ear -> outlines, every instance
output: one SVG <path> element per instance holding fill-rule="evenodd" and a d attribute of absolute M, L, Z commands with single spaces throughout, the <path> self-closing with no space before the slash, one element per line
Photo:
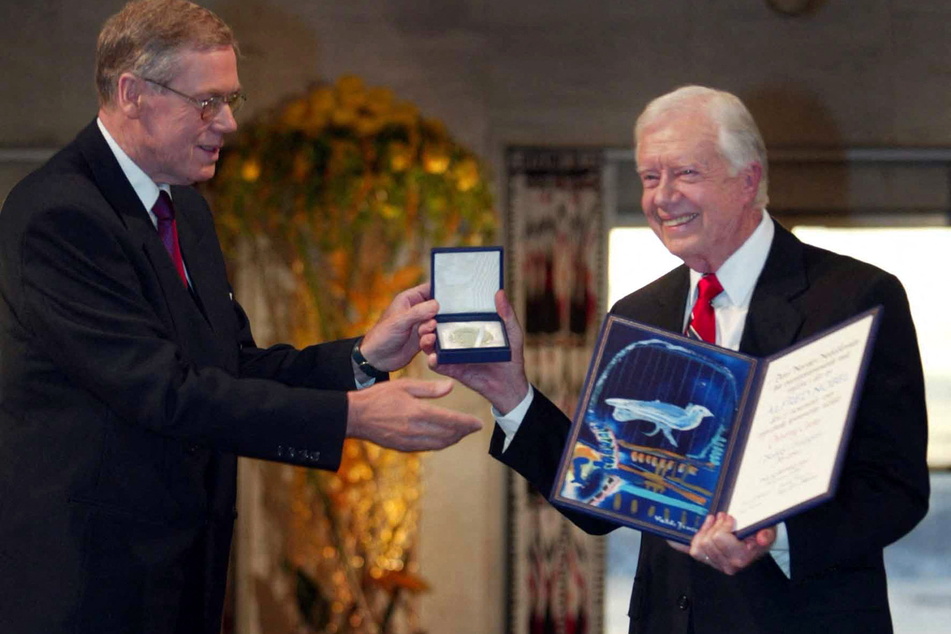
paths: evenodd
<path fill-rule="evenodd" d="M 118 80 L 115 100 L 117 108 L 126 116 L 132 120 L 140 117 L 143 105 L 143 99 L 144 81 L 131 73 L 123 73 Z"/>
<path fill-rule="evenodd" d="M 748 195 L 751 202 L 756 198 L 763 172 L 762 165 L 758 162 L 754 161 L 745 167 L 741 173 L 744 193 Z"/>

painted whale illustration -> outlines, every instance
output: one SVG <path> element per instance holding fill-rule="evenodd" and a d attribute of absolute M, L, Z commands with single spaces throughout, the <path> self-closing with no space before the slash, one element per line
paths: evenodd
<path fill-rule="evenodd" d="M 647 401 L 619 398 L 607 398 L 604 403 L 614 408 L 612 415 L 615 420 L 622 422 L 639 420 L 655 424 L 655 428 L 646 435 L 654 436 L 658 431 L 662 432 L 669 442 L 676 447 L 677 443 L 672 434 L 672 430 L 685 431 L 697 428 L 704 418 L 713 416 L 712 412 L 703 405 L 690 404 L 685 408 L 656 400 Z"/>

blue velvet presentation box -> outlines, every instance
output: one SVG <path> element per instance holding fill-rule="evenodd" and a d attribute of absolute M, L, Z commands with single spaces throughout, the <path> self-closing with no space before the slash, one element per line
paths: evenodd
<path fill-rule="evenodd" d="M 431 295 L 440 303 L 437 316 L 436 343 L 437 359 L 440 364 L 501 362 L 511 361 L 511 350 L 503 323 L 495 308 L 495 294 L 503 285 L 503 247 L 459 247 L 455 248 L 433 248 L 431 255 Z"/>

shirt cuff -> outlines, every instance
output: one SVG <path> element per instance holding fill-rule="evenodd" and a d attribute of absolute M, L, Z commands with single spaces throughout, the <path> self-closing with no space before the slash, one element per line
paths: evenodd
<path fill-rule="evenodd" d="M 784 521 L 776 525 L 776 529 L 777 533 L 776 538 L 769 552 L 786 577 L 791 579 L 791 572 L 789 546 L 788 535 Z"/>
<path fill-rule="evenodd" d="M 503 452 L 506 450 L 517 432 L 533 400 L 534 392 L 532 385 L 529 383 L 529 388 L 526 396 L 518 405 L 505 415 L 503 415 L 493 406 L 491 410 L 492 415 L 503 432 L 505 436 L 503 447 Z"/>
<path fill-rule="evenodd" d="M 369 378 L 366 382 L 362 381 L 355 375 L 354 379 L 356 384 L 357 390 L 361 390 L 365 388 L 369 387 L 375 384 L 376 380 L 375 378 Z"/>

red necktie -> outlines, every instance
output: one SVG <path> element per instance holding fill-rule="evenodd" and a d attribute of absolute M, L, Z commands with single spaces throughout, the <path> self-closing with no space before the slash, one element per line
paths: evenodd
<path fill-rule="evenodd" d="M 187 278 L 185 273 L 183 260 L 180 249 L 174 210 L 169 194 L 161 189 L 159 197 L 152 209 L 157 219 L 157 231 L 177 270 L 179 275 L 186 287 L 188 286 Z"/>
<path fill-rule="evenodd" d="M 715 274 L 705 274 L 698 282 L 698 296 L 691 313 L 690 319 L 687 330 L 687 335 L 711 343 L 716 343 L 716 330 L 714 309 L 711 301 L 724 290 Z"/>

